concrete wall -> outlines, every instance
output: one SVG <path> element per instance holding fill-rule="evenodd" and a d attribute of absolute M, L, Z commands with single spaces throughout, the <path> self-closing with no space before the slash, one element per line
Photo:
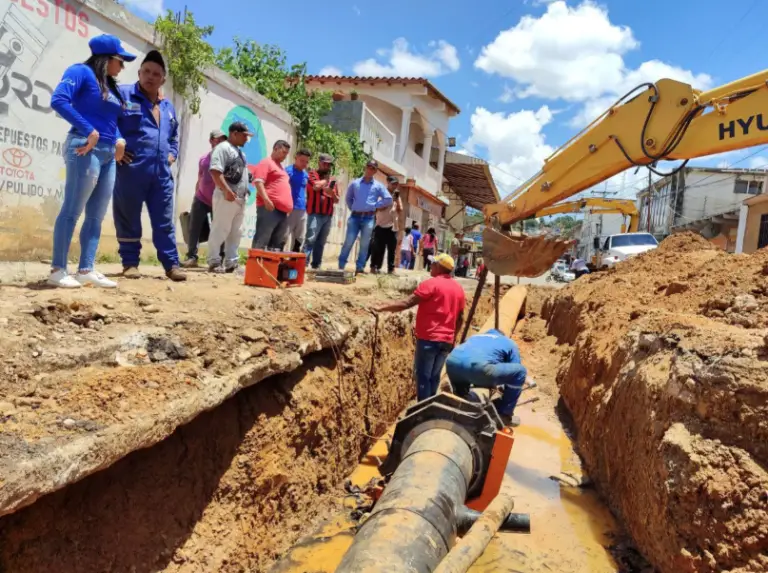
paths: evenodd
<path fill-rule="evenodd" d="M 107 33 L 119 36 L 128 50 L 140 55 L 137 61 L 127 64 L 119 79 L 121 83 L 134 83 L 142 56 L 152 47 L 153 31 L 149 24 L 133 16 L 111 0 L 0 0 L 0 54 L 6 55 L 0 67 L 0 245 L 0 258 L 19 259 L 50 256 L 52 228 L 63 198 L 65 174 L 61 151 L 69 126 L 50 109 L 50 96 L 66 68 L 73 63 L 84 61 L 89 55 L 88 40 L 96 35 Z M 208 134 L 213 128 L 225 129 L 235 119 L 246 121 L 257 134 L 245 149 L 250 164 L 262 159 L 277 138 L 293 142 L 295 135 L 290 116 L 284 111 L 219 70 L 209 72 L 209 92 L 203 94 L 200 117 L 182 113 L 182 101 L 174 95 L 170 80 L 165 88 L 166 97 L 171 97 L 181 118 L 182 140 L 176 171 L 177 214 L 189 207 L 193 197 L 199 157 L 208 150 Z M 110 210 L 104 222 L 100 254 L 115 250 L 114 227 Z M 255 222 L 255 206 L 250 202 L 242 247 L 249 245 Z M 144 214 L 144 239 L 151 240 L 149 220 Z M 177 240 L 182 241 L 182 233 L 177 228 Z M 77 250 L 77 240 L 73 244 L 73 255 Z"/>
<path fill-rule="evenodd" d="M 768 214 L 768 203 L 761 203 L 761 204 L 750 206 L 747 217 L 743 248 L 743 253 L 750 253 L 755 252 L 758 248 L 758 241 L 760 229 L 760 223 L 762 215 Z"/>

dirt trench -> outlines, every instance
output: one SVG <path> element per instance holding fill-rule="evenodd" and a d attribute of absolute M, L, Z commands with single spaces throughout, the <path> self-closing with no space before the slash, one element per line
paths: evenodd
<path fill-rule="evenodd" d="M 22 573 L 49 571 L 68 573 L 101 571 L 120 572 L 224 572 L 263 571 L 317 520 L 326 517 L 338 502 L 341 484 L 373 441 L 372 437 L 382 434 L 414 394 L 411 374 L 413 345 L 410 315 L 392 315 L 375 327 L 362 327 L 342 348 L 319 351 L 305 358 L 303 365 L 291 373 L 274 376 L 243 390 L 218 407 L 199 416 L 155 446 L 132 453 L 109 468 L 42 498 L 29 507 L 0 519 L 0 571 Z"/>
<path fill-rule="evenodd" d="M 768 319 L 768 250 L 748 255 L 731 255 L 715 249 L 697 234 L 672 235 L 656 249 L 598 275 L 583 278 L 551 295 L 542 308 L 549 334 L 566 346 L 558 376 L 559 391 L 576 424 L 580 454 L 603 497 L 625 524 L 640 550 L 661 573 L 765 573 L 768 569 Z"/>

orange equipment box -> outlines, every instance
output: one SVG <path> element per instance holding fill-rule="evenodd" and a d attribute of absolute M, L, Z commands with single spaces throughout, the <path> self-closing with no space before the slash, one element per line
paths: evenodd
<path fill-rule="evenodd" d="M 277 288 L 281 285 L 286 287 L 300 286 L 304 283 L 306 255 L 302 253 L 268 251 L 257 249 L 249 249 L 245 272 L 245 284 L 251 286 L 257 286 L 269 288 Z"/>

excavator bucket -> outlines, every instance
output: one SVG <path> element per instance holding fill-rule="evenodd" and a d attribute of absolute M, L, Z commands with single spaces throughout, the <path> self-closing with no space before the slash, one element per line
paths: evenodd
<path fill-rule="evenodd" d="M 483 232 L 483 259 L 489 270 L 496 275 L 504 276 L 535 277 L 542 275 L 572 246 L 574 241 L 548 238 L 544 236 L 528 236 L 518 233 L 504 233 L 486 226 Z"/>

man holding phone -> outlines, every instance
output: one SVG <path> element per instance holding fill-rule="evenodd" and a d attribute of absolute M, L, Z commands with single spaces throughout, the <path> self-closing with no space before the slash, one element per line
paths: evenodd
<path fill-rule="evenodd" d="M 319 269 L 322 263 L 323 251 L 331 228 L 335 204 L 339 201 L 340 197 L 336 180 L 331 174 L 334 159 L 330 154 L 323 153 L 319 154 L 317 170 L 310 170 L 307 188 L 307 199 L 306 210 L 308 215 L 306 239 L 304 249 L 308 261 L 313 269 Z"/>
<path fill-rule="evenodd" d="M 374 274 L 378 274 L 383 266 L 384 254 L 386 249 L 387 255 L 388 274 L 395 274 L 395 251 L 397 247 L 397 235 L 399 228 L 400 218 L 403 208 L 398 188 L 399 182 L 396 176 L 389 176 L 387 188 L 393 198 L 393 203 L 376 211 L 376 219 L 372 244 L 372 256 L 371 269 Z"/>

